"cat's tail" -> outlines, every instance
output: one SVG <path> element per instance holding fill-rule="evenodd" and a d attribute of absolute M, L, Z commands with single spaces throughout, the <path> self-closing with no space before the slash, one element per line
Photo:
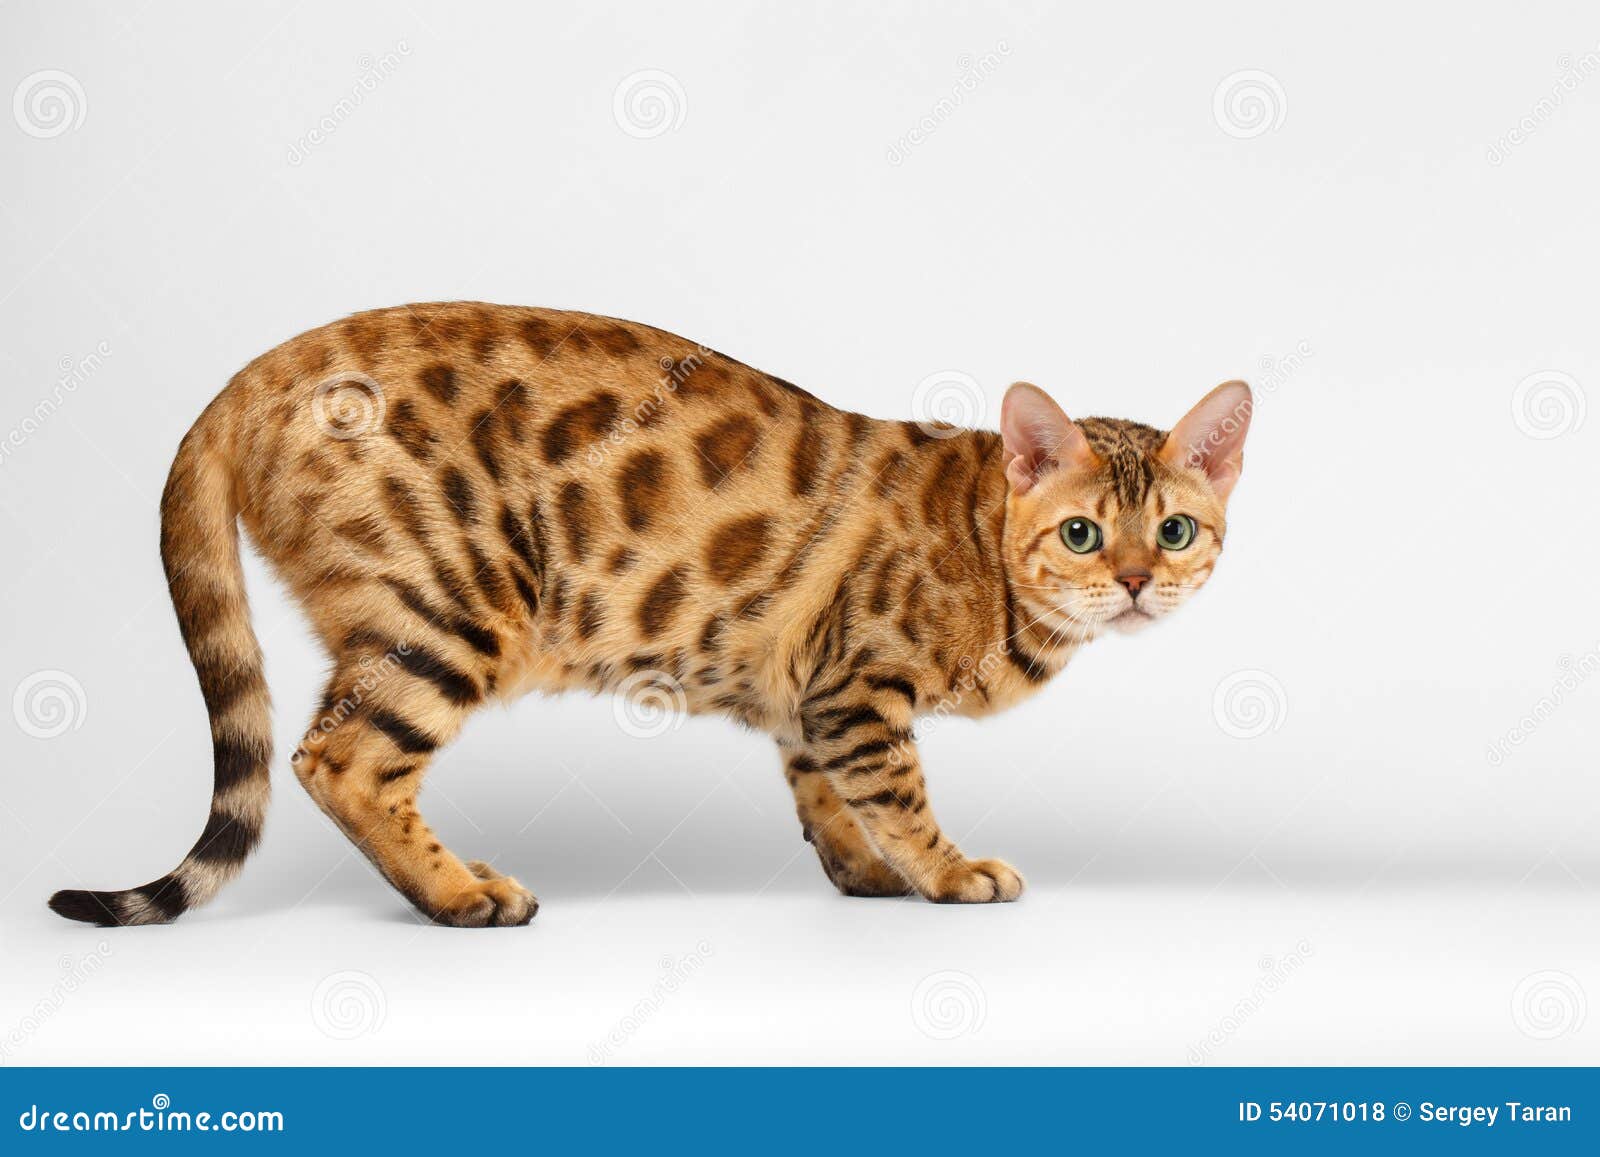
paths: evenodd
<path fill-rule="evenodd" d="M 240 507 L 228 443 L 214 405 L 184 438 L 165 486 L 161 510 L 161 553 L 170 592 L 187 649 L 196 670 L 209 716 L 214 754 L 214 786 L 208 819 L 198 840 L 174 871 L 138 888 L 111 892 L 68 890 L 52 895 L 48 905 L 63 917 L 105 925 L 165 923 L 212 898 L 238 871 L 259 837 L 268 801 L 271 748 L 270 705 L 259 645 L 251 626 L 240 561 L 237 520 Z"/>

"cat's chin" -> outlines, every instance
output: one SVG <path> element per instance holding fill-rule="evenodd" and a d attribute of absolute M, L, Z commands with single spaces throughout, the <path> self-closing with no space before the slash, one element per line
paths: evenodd
<path fill-rule="evenodd" d="M 1122 634 L 1136 634 L 1156 621 L 1156 617 L 1135 606 L 1130 606 L 1127 610 L 1106 622 L 1106 626 Z"/>

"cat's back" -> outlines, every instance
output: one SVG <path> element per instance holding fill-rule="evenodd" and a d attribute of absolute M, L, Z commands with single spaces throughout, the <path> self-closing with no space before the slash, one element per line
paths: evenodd
<path fill-rule="evenodd" d="M 684 553 L 691 541 L 708 560 L 697 567 L 714 582 L 781 565 L 785 545 L 814 537 L 821 520 L 867 478 L 881 491 L 893 484 L 912 448 L 903 424 L 840 411 L 796 386 L 680 336 L 644 324 L 577 312 L 471 302 L 408 305 L 359 313 L 302 334 L 254 359 L 214 403 L 208 420 L 225 435 L 237 474 L 246 526 L 267 552 L 305 555 L 330 527 L 422 524 L 428 538 L 475 531 L 488 512 L 539 506 L 552 529 L 552 561 L 617 581 L 625 569 Z M 865 504 L 854 503 L 848 521 L 869 518 Z"/>
<path fill-rule="evenodd" d="M 485 473 L 491 484 L 516 486 L 578 468 L 622 469 L 623 455 L 663 438 L 681 439 L 694 455 L 694 473 L 714 487 L 747 468 L 780 427 L 795 441 L 782 470 L 793 473 L 796 493 L 811 491 L 829 430 L 848 431 L 850 418 L 797 387 L 680 336 L 644 324 L 579 312 L 473 302 L 412 304 L 359 313 L 300 334 L 256 358 L 233 379 L 211 408 L 213 424 L 226 427 L 248 491 L 270 486 L 292 462 L 325 474 L 330 454 L 345 473 L 385 469 L 403 475 L 454 468 Z M 648 461 L 632 467 L 648 475 Z"/>
<path fill-rule="evenodd" d="M 302 333 L 261 354 L 236 376 L 227 392 L 265 417 L 265 409 L 309 402 L 347 382 L 383 392 L 382 403 L 407 403 L 444 427 L 454 415 L 464 420 L 482 418 L 483 409 L 518 403 L 542 412 L 587 400 L 594 419 L 614 413 L 616 425 L 631 417 L 637 425 L 650 425 L 661 402 L 672 396 L 753 408 L 771 418 L 779 413 L 785 398 L 823 405 L 805 391 L 685 338 L 645 324 L 580 312 L 474 302 L 412 304 L 361 312 Z"/>

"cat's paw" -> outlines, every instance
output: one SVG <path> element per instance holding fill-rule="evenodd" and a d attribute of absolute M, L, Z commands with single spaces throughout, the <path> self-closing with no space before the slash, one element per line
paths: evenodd
<path fill-rule="evenodd" d="M 986 903 L 1015 901 L 1025 888 L 1024 880 L 1016 870 L 1001 859 L 962 860 L 946 867 L 925 894 L 929 900 L 939 903 Z"/>
<path fill-rule="evenodd" d="M 479 860 L 466 865 L 478 879 L 473 887 L 465 889 L 431 917 L 435 923 L 456 927 L 498 927 L 527 925 L 538 911 L 539 903 L 535 896 L 512 877 L 500 875 Z"/>

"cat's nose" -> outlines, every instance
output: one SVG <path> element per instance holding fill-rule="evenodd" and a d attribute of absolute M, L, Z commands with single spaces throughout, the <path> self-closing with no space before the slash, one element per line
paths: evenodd
<path fill-rule="evenodd" d="M 1136 599 L 1144 585 L 1150 581 L 1151 577 L 1150 572 L 1138 571 L 1134 572 L 1119 573 L 1116 577 L 1116 581 L 1125 587 L 1132 598 Z"/>

